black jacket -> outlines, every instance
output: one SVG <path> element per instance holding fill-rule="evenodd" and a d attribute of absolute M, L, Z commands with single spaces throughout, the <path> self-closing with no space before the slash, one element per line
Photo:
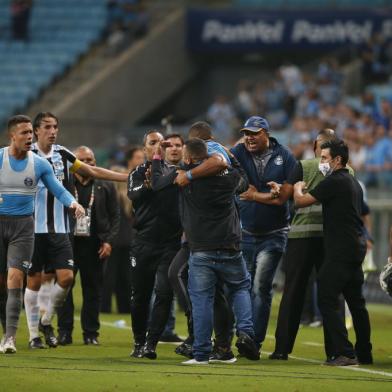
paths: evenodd
<path fill-rule="evenodd" d="M 177 186 L 170 184 L 161 188 L 152 189 L 146 178 L 146 172 L 151 166 L 151 162 L 147 162 L 137 167 L 130 175 L 128 182 L 128 196 L 133 202 L 133 206 L 135 214 L 134 223 L 134 227 L 136 230 L 136 239 L 155 244 L 163 244 L 169 242 L 173 242 L 180 241 L 182 230 L 179 215 L 179 203 Z M 163 161 L 157 161 L 153 164 L 159 165 L 162 173 L 166 174 L 175 172 L 175 166 L 170 165 Z"/>
<path fill-rule="evenodd" d="M 238 171 L 232 168 L 223 171 L 220 176 L 208 177 L 193 180 L 190 184 L 181 189 L 180 196 L 180 214 L 183 227 L 191 250 L 196 251 L 221 250 L 231 250 L 238 251 L 240 248 L 240 224 L 238 212 L 235 203 L 234 196 L 241 181 L 241 177 Z"/>
<path fill-rule="evenodd" d="M 101 242 L 106 242 L 113 245 L 120 228 L 120 210 L 114 185 L 110 182 L 101 180 L 93 180 L 94 192 L 94 200 L 92 208 L 91 227 L 92 234 L 97 236 Z M 85 207 L 87 203 L 89 202 L 81 204 Z"/>

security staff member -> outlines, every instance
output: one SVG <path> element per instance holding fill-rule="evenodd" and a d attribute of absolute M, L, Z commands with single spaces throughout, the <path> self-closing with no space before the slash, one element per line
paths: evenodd
<path fill-rule="evenodd" d="M 325 143 L 321 146 L 321 162 L 326 168 L 327 177 L 314 188 L 307 193 L 302 193 L 306 188 L 306 183 L 302 181 L 296 183 L 294 187 L 294 197 L 296 206 L 303 208 L 318 202 L 322 203 L 325 260 L 319 272 L 318 279 L 318 302 L 323 317 L 324 335 L 326 346 L 331 347 L 326 364 L 332 366 L 343 366 L 372 363 L 372 346 L 370 342 L 370 326 L 369 317 L 362 291 L 362 286 L 364 279 L 361 266 L 366 252 L 366 240 L 363 235 L 363 224 L 361 217 L 363 194 L 361 187 L 357 180 L 351 175 L 346 167 L 349 155 L 347 146 L 344 142 L 336 140 Z M 339 300 L 339 294 L 343 294 L 352 314 L 357 339 L 355 350 L 348 338 L 347 330 L 341 315 Z"/>
<path fill-rule="evenodd" d="M 135 239 L 130 254 L 132 295 L 131 296 L 131 307 L 132 327 L 135 345 L 131 356 L 137 358 L 145 357 L 151 359 L 156 359 L 156 346 L 167 322 L 173 297 L 173 292 L 168 277 L 168 267 L 180 248 L 182 231 L 179 213 L 178 187 L 172 184 L 154 189 L 151 188 L 151 164 L 158 145 L 165 147 L 162 134 L 155 130 L 150 130 L 144 137 L 144 150 L 146 158 L 146 162 L 138 167 L 129 175 L 128 190 L 128 197 L 132 200 L 135 213 L 134 227 L 136 231 Z M 156 157 L 159 161 L 163 175 L 172 173 L 175 166 L 163 161 L 160 156 Z M 150 301 L 155 281 L 155 298 L 150 321 L 150 327 L 146 337 Z M 216 172 L 217 159 L 212 157 L 204 165 Z M 213 159 L 213 164 L 209 166 Z"/>
<path fill-rule="evenodd" d="M 81 321 L 84 344 L 98 345 L 99 327 L 99 311 L 103 285 L 103 279 L 104 263 L 111 253 L 114 240 L 118 233 L 120 226 L 120 212 L 114 186 L 111 182 L 96 180 L 88 176 L 75 173 L 74 191 L 75 197 L 87 211 L 86 218 L 79 219 L 75 222 L 73 248 L 75 265 L 75 272 L 80 271 L 83 302 L 81 312 Z M 58 313 L 58 325 L 60 332 L 70 337 L 72 336 L 74 307 L 72 294 L 72 290 L 68 295 L 65 303 Z M 93 151 L 89 147 L 81 146 L 75 150 L 75 155 L 81 162 L 94 167 L 96 163 Z"/>

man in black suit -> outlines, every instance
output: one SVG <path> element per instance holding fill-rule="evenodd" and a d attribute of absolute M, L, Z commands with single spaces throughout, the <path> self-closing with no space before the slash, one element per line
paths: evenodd
<path fill-rule="evenodd" d="M 81 321 L 84 343 L 87 344 L 98 345 L 99 327 L 99 311 L 103 278 L 104 263 L 111 253 L 113 242 L 118 233 L 120 225 L 120 213 L 116 195 L 116 191 L 112 183 L 96 179 L 75 173 L 74 190 L 75 197 L 86 209 L 86 217 L 75 222 L 73 247 L 75 267 L 75 272 L 80 271 L 83 300 L 81 312 Z M 59 312 L 58 326 L 60 331 L 71 336 L 73 328 L 73 317 L 74 309 L 72 292 L 70 292 L 64 306 Z M 75 150 L 75 156 L 81 161 L 93 167 L 96 163 L 94 153 L 89 147 L 81 146 Z"/>

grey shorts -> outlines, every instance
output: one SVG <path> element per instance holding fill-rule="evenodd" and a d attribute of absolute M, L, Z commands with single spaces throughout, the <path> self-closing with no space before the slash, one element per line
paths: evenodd
<path fill-rule="evenodd" d="M 34 221 L 33 216 L 12 216 L 0 215 L 0 273 L 5 273 L 8 268 L 15 268 L 27 273 L 31 265 L 31 261 L 34 247 Z"/>

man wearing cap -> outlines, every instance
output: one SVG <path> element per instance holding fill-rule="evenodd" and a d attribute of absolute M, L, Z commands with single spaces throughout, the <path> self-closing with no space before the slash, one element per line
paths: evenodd
<path fill-rule="evenodd" d="M 242 249 L 252 281 L 253 315 L 255 331 L 255 340 L 261 346 L 266 334 L 272 299 L 272 282 L 280 259 L 285 250 L 289 228 L 289 210 L 288 203 L 278 206 L 263 204 L 258 202 L 254 200 L 240 200 L 239 203 L 242 226 Z M 252 116 L 245 123 L 244 127 L 240 130 L 243 135 L 243 142 L 239 143 L 231 150 L 248 176 L 251 190 L 255 188 L 258 192 L 270 194 L 271 198 L 275 197 L 275 193 L 271 193 L 268 183 L 272 181 L 281 184 L 285 183 L 296 164 L 295 158 L 287 148 L 279 144 L 277 140 L 269 135 L 270 127 L 267 119 L 257 116 Z"/>

